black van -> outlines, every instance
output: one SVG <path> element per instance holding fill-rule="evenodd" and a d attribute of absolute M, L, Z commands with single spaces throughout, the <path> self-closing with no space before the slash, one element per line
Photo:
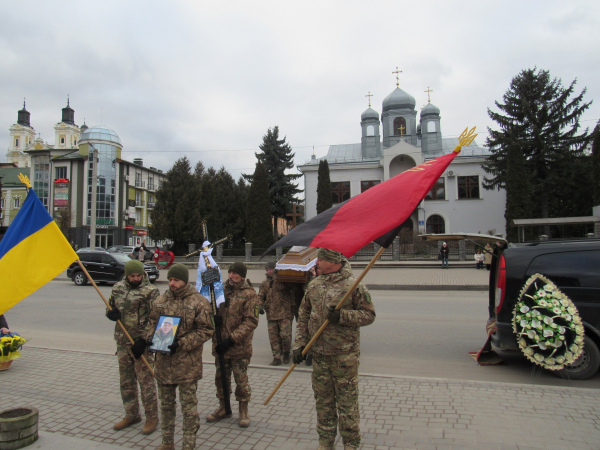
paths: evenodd
<path fill-rule="evenodd" d="M 495 248 L 491 269 L 489 288 L 489 312 L 490 320 L 496 320 L 497 330 L 491 337 L 493 346 L 499 350 L 510 351 L 520 351 L 511 324 L 514 307 L 518 300 L 520 292 L 529 277 L 537 273 L 544 275 L 556 284 L 558 288 L 572 300 L 577 307 L 585 329 L 584 352 L 574 363 L 560 371 L 552 372 L 573 379 L 586 379 L 595 375 L 600 365 L 600 240 L 594 239 L 580 240 L 542 241 Z"/>

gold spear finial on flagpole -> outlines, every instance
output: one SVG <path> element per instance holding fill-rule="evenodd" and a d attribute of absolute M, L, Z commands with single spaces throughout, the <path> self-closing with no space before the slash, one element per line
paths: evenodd
<path fill-rule="evenodd" d="M 21 182 L 26 185 L 27 190 L 28 189 L 32 188 L 31 183 L 28 177 L 20 173 L 18 177 Z"/>
<path fill-rule="evenodd" d="M 459 137 L 459 144 L 455 147 L 454 152 L 459 154 L 463 146 L 469 146 L 474 140 L 477 135 L 475 132 L 476 127 L 474 127 L 470 130 L 469 131 L 468 126 L 461 134 Z"/>

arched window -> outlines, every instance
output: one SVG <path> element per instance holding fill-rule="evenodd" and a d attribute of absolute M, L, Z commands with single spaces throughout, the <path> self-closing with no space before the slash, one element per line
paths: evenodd
<path fill-rule="evenodd" d="M 406 121 L 403 117 L 398 117 L 394 119 L 393 126 L 394 133 L 392 134 L 395 136 L 403 136 L 407 134 Z"/>
<path fill-rule="evenodd" d="M 445 222 L 443 218 L 439 215 L 433 215 L 430 216 L 427 220 L 426 225 L 426 232 L 429 234 L 436 234 L 445 233 Z"/>
<path fill-rule="evenodd" d="M 19 138 L 15 138 L 15 148 L 19 148 Z"/>
<path fill-rule="evenodd" d="M 375 130 L 373 125 L 368 125 L 367 128 L 367 136 L 374 136 L 375 134 Z"/>
<path fill-rule="evenodd" d="M 436 123 L 433 121 L 429 121 L 427 124 L 427 132 L 430 133 L 435 133 L 436 131 Z"/>

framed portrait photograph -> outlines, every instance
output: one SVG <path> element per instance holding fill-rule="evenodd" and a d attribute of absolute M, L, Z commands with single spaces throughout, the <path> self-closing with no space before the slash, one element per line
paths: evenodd
<path fill-rule="evenodd" d="M 152 337 L 152 344 L 149 348 L 149 351 L 157 352 L 170 353 L 168 346 L 172 344 L 176 336 L 177 329 L 181 319 L 179 316 L 161 315 L 158 320 L 156 328 Z"/>

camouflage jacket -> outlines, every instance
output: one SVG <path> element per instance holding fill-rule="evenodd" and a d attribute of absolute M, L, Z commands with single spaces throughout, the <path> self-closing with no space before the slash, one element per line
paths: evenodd
<path fill-rule="evenodd" d="M 295 303 L 295 299 L 298 290 L 294 283 L 284 282 L 274 280 L 273 278 L 267 275 L 261 286 L 258 294 L 259 304 L 266 310 L 267 320 L 273 321 L 293 318 L 293 312 L 292 308 Z M 300 285 L 297 286 L 301 289 Z"/>
<path fill-rule="evenodd" d="M 294 349 L 305 346 L 327 318 L 328 306 L 337 304 L 355 281 L 346 261 L 343 261 L 340 271 L 315 277 L 309 284 L 300 308 L 295 340 Z M 360 350 L 360 334 L 359 327 L 369 325 L 375 320 L 375 310 L 369 292 L 361 282 L 356 289 L 341 308 L 340 313 L 340 321 L 336 324 L 330 323 L 311 347 L 313 352 L 323 355 L 357 352 Z"/>
<path fill-rule="evenodd" d="M 152 337 L 160 316 L 165 315 L 180 316 L 181 320 L 176 331 L 176 336 L 179 346 L 175 354 L 157 352 L 155 360 L 155 375 L 158 381 L 164 384 L 176 384 L 192 382 L 202 378 L 202 362 L 203 344 L 212 337 L 214 330 L 209 303 L 207 299 L 197 292 L 194 286 L 188 284 L 173 292 L 170 288 L 155 301 L 145 332 L 145 338 L 149 341 Z"/>
<path fill-rule="evenodd" d="M 224 284 L 225 301 L 219 307 L 219 314 L 223 319 L 223 325 L 221 331 L 221 339 L 223 340 L 230 337 L 236 344 L 225 353 L 225 359 L 232 359 L 251 358 L 252 354 L 252 341 L 254 331 L 258 324 L 259 306 L 257 295 L 254 289 L 247 284 L 245 280 L 235 284 L 228 279 Z M 213 356 L 218 356 L 215 350 L 216 346 L 216 333 L 213 337 Z"/>
<path fill-rule="evenodd" d="M 130 335 L 134 340 L 141 336 L 147 324 L 149 315 L 154 302 L 159 296 L 159 290 L 153 285 L 149 281 L 147 274 L 144 275 L 142 282 L 137 288 L 132 287 L 126 279 L 115 284 L 113 287 L 109 301 L 110 306 L 118 308 L 121 313 L 121 321 Z M 119 345 L 132 345 L 116 322 L 115 327 L 114 338 Z"/>

